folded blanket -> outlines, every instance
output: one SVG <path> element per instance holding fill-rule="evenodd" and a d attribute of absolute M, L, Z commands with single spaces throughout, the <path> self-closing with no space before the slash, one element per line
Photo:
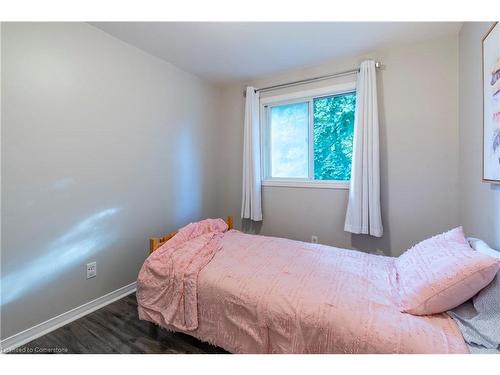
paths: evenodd
<path fill-rule="evenodd" d="M 153 318 L 165 325 L 169 325 L 182 330 L 195 330 L 198 326 L 197 293 L 197 280 L 199 272 L 205 267 L 220 249 L 223 232 L 227 230 L 227 224 L 222 219 L 209 219 L 190 224 L 180 230 L 175 236 L 154 252 L 147 258 L 140 271 L 137 282 L 137 296 L 139 315 L 139 319 Z"/>
<path fill-rule="evenodd" d="M 495 279 L 486 287 L 470 300 L 447 312 L 456 322 L 461 331 L 466 342 L 475 348 L 483 348 L 500 350 L 500 273 L 497 273 Z"/>

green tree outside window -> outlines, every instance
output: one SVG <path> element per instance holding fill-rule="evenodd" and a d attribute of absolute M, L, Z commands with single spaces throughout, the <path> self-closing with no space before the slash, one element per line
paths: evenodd
<path fill-rule="evenodd" d="M 313 99 L 313 118 L 314 122 L 313 126 L 314 148 L 314 179 L 319 180 L 350 180 L 354 130 L 354 118 L 356 99 L 355 93 L 344 94 Z"/>

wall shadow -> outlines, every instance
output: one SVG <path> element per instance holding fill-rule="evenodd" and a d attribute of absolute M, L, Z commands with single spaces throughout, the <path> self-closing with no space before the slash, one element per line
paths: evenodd
<path fill-rule="evenodd" d="M 86 218 L 71 228 L 64 234 L 51 243 L 36 256 L 26 263 L 19 264 L 12 270 L 8 270 L 1 278 L 1 290 L 0 305 L 4 306 L 20 298 L 29 292 L 38 291 L 51 281 L 56 279 L 67 270 L 84 259 L 108 247 L 118 239 L 118 232 L 113 228 L 111 220 L 122 208 L 108 208 Z"/>

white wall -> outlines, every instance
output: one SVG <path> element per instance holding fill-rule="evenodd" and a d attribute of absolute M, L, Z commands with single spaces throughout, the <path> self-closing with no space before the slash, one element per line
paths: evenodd
<path fill-rule="evenodd" d="M 314 235 L 318 235 L 321 243 L 342 247 L 350 247 L 371 251 L 378 249 L 392 255 L 398 255 L 414 243 L 458 225 L 458 36 L 450 36 L 414 44 L 396 47 L 329 63 L 316 67 L 297 70 L 272 77 L 228 85 L 222 88 L 221 111 L 221 127 L 218 177 L 217 206 L 219 215 L 233 214 L 239 217 L 241 200 L 242 129 L 244 105 L 242 90 L 246 84 L 261 87 L 344 70 L 357 66 L 366 57 L 382 61 L 386 68 L 378 73 L 381 149 L 381 189 L 382 211 L 385 232 L 383 238 L 377 239 L 362 235 L 352 235 L 342 231 L 347 203 L 347 190 L 335 190 L 269 187 L 263 187 L 263 224 L 250 228 L 244 225 L 246 230 L 307 241 Z M 330 80 L 310 86 L 330 85 L 339 80 Z"/>
<path fill-rule="evenodd" d="M 215 210 L 215 132 L 218 90 L 201 80 L 110 36 L 102 31 L 84 23 L 3 23 L 2 28 L 1 116 L 2 126 L 2 304 L 1 337 L 5 338 L 134 281 L 147 254 L 149 237 L 165 233 L 190 221 L 213 215 Z M 97 260 L 97 278 L 85 279 L 85 263 Z"/>
<path fill-rule="evenodd" d="M 490 246 L 500 250 L 500 186 L 482 182 L 482 123 L 483 119 L 481 63 L 482 59 L 481 44 L 482 39 L 492 23 L 465 23 L 460 32 L 459 79 L 460 85 L 460 160 L 460 218 L 465 230 L 469 235 L 481 238 L 488 242 Z"/>

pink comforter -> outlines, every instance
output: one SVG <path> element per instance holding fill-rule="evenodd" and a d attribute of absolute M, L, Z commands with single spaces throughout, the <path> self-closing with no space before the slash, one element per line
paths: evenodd
<path fill-rule="evenodd" d="M 140 272 L 138 286 L 139 317 L 169 329 L 184 332 L 234 353 L 468 353 L 468 349 L 455 323 L 445 314 L 421 317 L 398 312 L 395 285 L 394 258 L 373 255 L 355 251 L 277 238 L 244 234 L 234 230 L 221 234 L 220 230 L 189 239 L 187 247 L 178 241 L 168 250 L 161 248 L 148 258 Z M 178 257 L 174 262 L 168 252 Z M 186 267 L 194 261 L 196 265 Z"/>

